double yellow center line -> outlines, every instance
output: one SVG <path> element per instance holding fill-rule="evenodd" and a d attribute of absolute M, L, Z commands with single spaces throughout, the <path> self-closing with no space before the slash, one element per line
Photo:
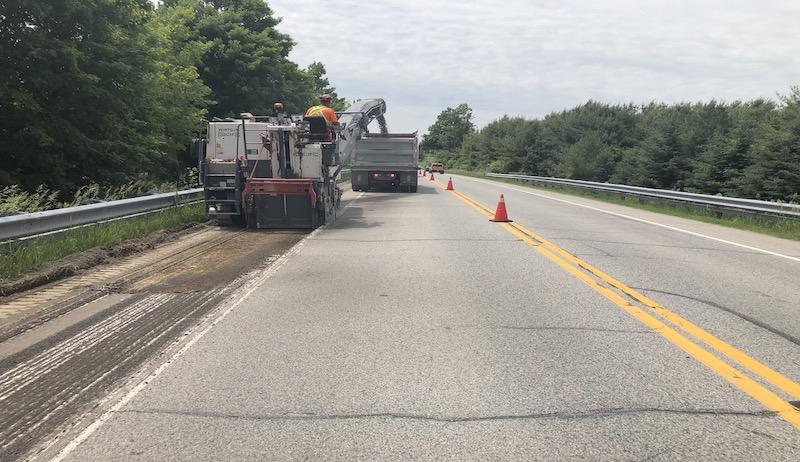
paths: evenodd
<path fill-rule="evenodd" d="M 724 361 L 674 328 L 680 329 L 706 345 L 731 362 L 749 371 L 758 378 L 771 384 L 795 399 L 800 399 L 800 385 L 661 305 L 583 260 L 517 223 L 497 223 L 502 228 L 565 270 L 688 354 L 721 376 L 800 430 L 800 410 L 743 372 Z M 491 209 L 458 191 L 447 191 L 489 219 L 494 215 Z M 439 187 L 446 188 L 441 182 L 434 181 Z"/>

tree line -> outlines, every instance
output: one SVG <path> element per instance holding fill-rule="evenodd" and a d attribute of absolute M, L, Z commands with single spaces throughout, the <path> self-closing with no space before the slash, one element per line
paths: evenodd
<path fill-rule="evenodd" d="M 796 201 L 800 200 L 800 87 L 792 87 L 789 94 L 781 96 L 776 100 L 760 99 L 744 102 L 718 102 L 638 105 L 630 104 L 614 105 L 591 101 L 572 109 L 552 113 L 538 120 L 504 116 L 477 131 L 472 122 L 472 110 L 465 104 L 443 110 L 420 145 L 424 156 L 444 162 L 450 168 L 501 173 L 520 172 L 531 175 L 562 177 L 739 197 Z"/>
<path fill-rule="evenodd" d="M 244 111 L 256 114 L 269 114 L 275 101 L 283 101 L 289 113 L 303 112 L 323 91 L 333 93 L 321 62 L 302 68 L 287 58 L 295 42 L 275 28 L 279 21 L 264 0 L 162 0 L 156 8 L 150 0 L 13 0 L 0 4 L 0 159 L 0 186 L 16 185 L 31 192 L 41 185 L 70 194 L 89 183 L 113 186 L 143 178 L 166 181 L 180 175 L 181 167 L 194 164 L 186 148 L 203 117 L 228 117 Z"/>

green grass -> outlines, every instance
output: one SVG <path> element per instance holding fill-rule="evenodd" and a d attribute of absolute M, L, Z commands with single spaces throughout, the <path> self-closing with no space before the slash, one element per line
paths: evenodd
<path fill-rule="evenodd" d="M 726 214 L 696 206 L 650 200 L 645 198 L 629 197 L 568 187 L 549 187 L 508 179 L 485 177 L 484 173 L 453 169 L 451 173 L 513 184 L 546 191 L 555 191 L 575 196 L 588 198 L 654 212 L 755 232 L 793 240 L 800 240 L 800 219 L 763 218 L 748 215 Z"/>
<path fill-rule="evenodd" d="M 12 280 L 28 272 L 36 270 L 46 263 L 55 261 L 67 256 L 93 248 L 107 246 L 113 246 L 129 239 L 140 238 L 156 231 L 175 228 L 206 220 L 204 204 L 198 203 L 169 209 L 128 219 L 124 219 L 76 229 L 17 243 L 13 242 L 0 249 L 0 282 Z"/>

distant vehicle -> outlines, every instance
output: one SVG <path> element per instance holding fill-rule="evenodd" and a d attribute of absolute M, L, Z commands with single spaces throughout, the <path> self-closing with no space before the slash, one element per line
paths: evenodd
<path fill-rule="evenodd" d="M 444 174 L 445 172 L 444 168 L 442 163 L 435 162 L 430 164 L 429 171 L 431 172 Z"/>

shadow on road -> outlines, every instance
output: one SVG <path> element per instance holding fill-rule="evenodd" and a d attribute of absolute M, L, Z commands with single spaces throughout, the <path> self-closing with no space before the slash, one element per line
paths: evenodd
<path fill-rule="evenodd" d="M 367 221 L 364 216 L 364 211 L 363 207 L 356 205 L 352 205 L 339 214 L 336 220 L 327 229 L 331 229 L 362 228 L 362 229 L 378 227 L 384 224 L 382 221 Z M 363 198 L 358 201 L 360 202 L 365 199 Z"/>

